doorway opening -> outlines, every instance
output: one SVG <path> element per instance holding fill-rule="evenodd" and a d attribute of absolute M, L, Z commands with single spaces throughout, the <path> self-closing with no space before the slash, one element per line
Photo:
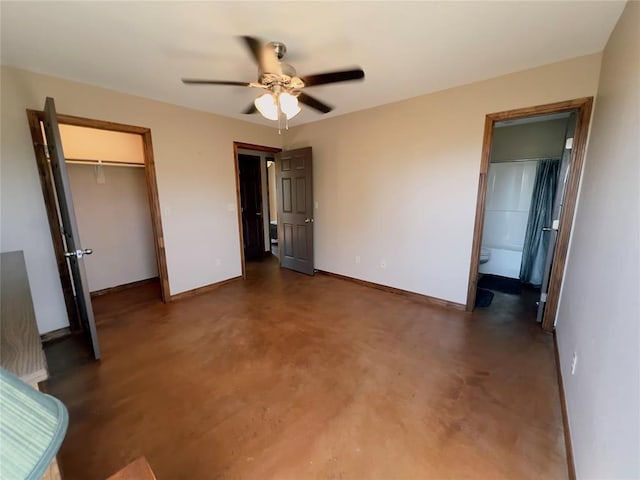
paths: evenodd
<path fill-rule="evenodd" d="M 78 252 L 68 252 L 66 236 L 61 234 L 63 221 L 59 200 L 60 194 L 52 167 L 52 152 L 57 146 L 47 145 L 45 130 L 46 119 L 44 111 L 26 110 L 55 254 L 71 331 L 76 334 L 87 329 L 86 310 L 91 310 L 90 316 L 93 321 L 93 300 L 97 296 L 146 284 L 154 284 L 158 300 L 164 302 L 169 300 L 169 286 L 156 180 L 150 129 L 128 125 L 65 115 L 56 115 L 61 149 L 64 154 L 65 173 L 71 200 L 64 208 L 72 210 L 83 242 L 83 257 L 73 258 Z M 86 270 L 87 296 L 78 292 L 78 280 L 73 278 L 72 264 L 81 258 Z"/>
<path fill-rule="evenodd" d="M 487 115 L 478 192 L 478 197 L 467 302 L 467 310 L 478 308 L 507 308 L 530 313 L 529 318 L 536 318 L 546 332 L 553 330 L 583 162 L 592 102 L 592 97 Z M 495 295 L 498 301 L 492 306 Z"/>
<path fill-rule="evenodd" d="M 278 225 L 276 179 L 276 169 L 277 155 L 282 149 L 272 147 L 234 142 L 234 162 L 236 177 L 237 205 L 243 278 L 246 278 L 246 263 L 262 261 L 271 256 L 278 258 Z"/>

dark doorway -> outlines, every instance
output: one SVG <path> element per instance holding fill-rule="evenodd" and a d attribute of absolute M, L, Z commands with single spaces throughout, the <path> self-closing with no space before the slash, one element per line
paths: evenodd
<path fill-rule="evenodd" d="M 282 152 L 280 148 L 237 142 L 233 143 L 234 156 L 233 160 L 236 178 L 237 209 L 242 272 L 242 276 L 246 279 L 246 260 L 262 259 L 265 255 L 269 256 L 272 251 L 270 239 L 272 229 L 270 220 L 275 220 L 276 233 L 278 230 L 278 224 L 277 217 L 270 218 L 270 194 L 276 194 L 269 191 L 268 171 L 268 164 L 271 163 L 274 171 L 278 154 Z M 251 162 L 255 165 L 246 165 Z"/>
<path fill-rule="evenodd" d="M 244 260 L 252 260 L 260 258 L 264 255 L 264 225 L 262 201 L 261 168 L 260 157 L 243 154 L 238 154 L 238 161 L 241 211 L 242 221 Z"/>

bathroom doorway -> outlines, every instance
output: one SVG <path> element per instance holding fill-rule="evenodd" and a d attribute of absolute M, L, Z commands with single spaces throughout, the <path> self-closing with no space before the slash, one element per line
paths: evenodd
<path fill-rule="evenodd" d="M 479 187 L 467 308 L 517 309 L 528 318 L 537 319 L 545 330 L 553 330 L 558 298 L 583 160 L 584 149 L 592 100 L 588 98 L 538 107 L 488 115 L 485 126 L 485 137 Z"/>

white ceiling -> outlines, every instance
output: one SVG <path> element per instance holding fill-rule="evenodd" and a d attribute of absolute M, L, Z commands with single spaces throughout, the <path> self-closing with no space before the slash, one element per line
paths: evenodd
<path fill-rule="evenodd" d="M 182 76 L 254 82 L 257 70 L 236 36 L 247 35 L 286 42 L 289 51 L 285 60 L 294 65 L 301 76 L 360 65 L 366 72 L 366 81 L 308 88 L 307 92 L 336 107 L 330 117 L 602 50 L 625 4 L 619 1 L 446 2 L 132 2 L 1 2 L 1 60 L 4 64 L 228 116 L 273 125 L 258 115 L 248 116 L 239 113 L 258 95 L 255 90 L 241 87 L 185 86 L 179 81 Z M 307 123 L 326 117 L 304 108 L 291 124 Z"/>

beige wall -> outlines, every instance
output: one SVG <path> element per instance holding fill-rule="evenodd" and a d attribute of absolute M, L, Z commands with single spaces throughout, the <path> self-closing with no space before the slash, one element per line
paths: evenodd
<path fill-rule="evenodd" d="M 561 158 L 564 148 L 564 142 L 567 128 L 568 118 L 501 127 L 495 129 L 492 143 L 491 162 L 495 163 L 523 159 L 550 158 Z"/>
<path fill-rule="evenodd" d="M 95 166 L 68 164 L 67 166 L 81 241 L 84 248 L 91 248 L 95 253 L 84 258 L 90 292 L 96 291 L 158 276 L 145 173 L 143 168 L 132 167 L 102 166 L 105 183 L 97 184 Z"/>
<path fill-rule="evenodd" d="M 24 250 L 40 331 L 45 332 L 63 327 L 68 324 L 58 276 L 25 112 L 26 108 L 43 109 L 45 96 L 54 96 L 59 113 L 129 124 L 151 128 L 155 156 L 161 212 L 164 231 L 171 293 L 177 293 L 240 275 L 241 271 L 233 159 L 233 141 L 280 147 L 281 140 L 275 129 L 244 122 L 79 83 L 2 66 L 1 104 L 1 251 Z"/>
<path fill-rule="evenodd" d="M 578 479 L 639 479 L 640 475 L 640 170 L 639 134 L 640 130 L 640 2 L 629 2 L 610 38 L 605 50 L 583 178 L 557 322 L 557 336 L 577 475 Z M 571 364 L 574 351 L 578 358 L 575 373 L 571 375 Z"/>
<path fill-rule="evenodd" d="M 594 95 L 596 91 L 601 56 L 596 54 L 513 74 L 319 122 L 290 129 L 285 136 L 285 148 L 312 146 L 314 158 L 314 193 L 318 206 L 315 215 L 315 252 L 317 268 L 456 302 L 465 303 L 469 271 L 476 198 L 485 115 L 489 113 Z M 355 264 L 355 256 L 360 256 L 361 263 Z"/>

